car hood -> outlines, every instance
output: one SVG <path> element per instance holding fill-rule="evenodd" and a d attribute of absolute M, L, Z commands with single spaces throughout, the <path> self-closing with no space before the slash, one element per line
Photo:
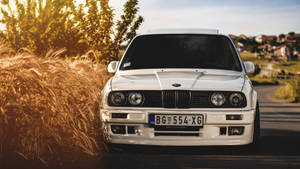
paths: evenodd
<path fill-rule="evenodd" d="M 212 90 L 235 91 L 241 91 L 244 83 L 244 77 L 243 73 L 239 72 L 223 70 L 145 70 L 141 71 L 123 71 L 118 73 L 112 78 L 111 85 L 111 90 Z"/>

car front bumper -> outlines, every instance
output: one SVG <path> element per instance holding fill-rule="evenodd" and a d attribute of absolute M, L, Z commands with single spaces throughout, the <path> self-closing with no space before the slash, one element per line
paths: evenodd
<path fill-rule="evenodd" d="M 187 109 L 183 110 L 173 109 L 142 109 L 138 110 L 126 109 L 102 109 L 101 112 L 105 130 L 106 139 L 109 143 L 124 144 L 149 145 L 174 146 L 201 146 L 236 145 L 244 145 L 252 143 L 253 139 L 255 110 L 198 110 Z M 198 130 L 192 132 L 198 134 L 195 136 L 187 136 L 183 134 L 191 133 L 191 131 L 156 131 L 153 126 L 149 125 L 149 114 L 176 114 L 193 114 L 197 115 L 201 113 L 204 117 L 204 125 Z M 228 131 L 230 127 L 243 127 L 243 133 L 240 135 L 229 135 Z M 122 134 L 116 134 L 112 132 L 112 125 L 123 126 L 125 127 L 126 132 Z M 242 115 L 242 120 L 226 120 L 226 115 Z M 123 113 L 127 114 L 127 118 L 112 118 L 112 113 Z M 135 133 L 129 133 L 127 129 L 131 127 L 135 129 Z M 160 132 L 172 134 L 165 136 L 157 135 Z M 226 134 L 220 132 L 220 128 L 226 128 Z M 171 133 L 180 133 L 184 135 L 176 136 Z"/>

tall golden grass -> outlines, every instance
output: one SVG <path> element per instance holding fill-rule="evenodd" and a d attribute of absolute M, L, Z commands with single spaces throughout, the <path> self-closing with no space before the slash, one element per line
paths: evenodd
<path fill-rule="evenodd" d="M 83 153 L 89 155 L 96 155 L 100 152 L 99 144 L 101 144 L 101 133 L 99 119 L 99 105 L 100 99 L 99 95 L 102 88 L 108 77 L 106 72 L 106 68 L 102 65 L 95 64 L 88 60 L 79 60 L 63 59 L 48 57 L 37 57 L 28 53 L 15 55 L 14 57 L 0 57 L 0 153 L 16 152 L 25 159 L 38 159 L 45 163 L 58 158 L 63 158 L 60 154 L 76 152 Z"/>
<path fill-rule="evenodd" d="M 274 95 L 275 97 L 280 99 L 284 99 L 290 102 L 300 102 L 300 77 L 292 77 L 291 79 L 287 80 L 283 86 L 280 86 Z"/>

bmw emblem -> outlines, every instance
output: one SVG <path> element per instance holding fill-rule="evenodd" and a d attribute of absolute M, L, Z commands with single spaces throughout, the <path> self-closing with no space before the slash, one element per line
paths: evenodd
<path fill-rule="evenodd" d="M 180 87 L 181 85 L 182 84 L 175 83 L 171 85 L 174 87 Z"/>

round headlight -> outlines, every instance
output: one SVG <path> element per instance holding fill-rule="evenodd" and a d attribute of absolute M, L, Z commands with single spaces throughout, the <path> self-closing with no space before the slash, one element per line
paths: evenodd
<path fill-rule="evenodd" d="M 211 96 L 211 101 L 213 104 L 213 105 L 217 106 L 221 106 L 225 103 L 226 99 L 224 95 L 221 93 L 213 93 Z"/>
<path fill-rule="evenodd" d="M 238 93 L 234 93 L 232 94 L 231 94 L 229 98 L 230 102 L 231 105 L 236 106 L 240 106 L 242 103 L 244 99 L 242 95 Z"/>
<path fill-rule="evenodd" d="M 130 94 L 129 92 L 128 98 L 128 102 L 132 105 L 136 106 L 142 104 L 143 102 L 143 95 L 141 93 L 135 92 L 131 92 Z"/>
<path fill-rule="evenodd" d="M 123 93 L 119 92 L 114 92 L 116 93 L 112 93 L 111 98 L 110 96 L 111 103 L 117 106 L 125 104 L 125 95 Z"/>

